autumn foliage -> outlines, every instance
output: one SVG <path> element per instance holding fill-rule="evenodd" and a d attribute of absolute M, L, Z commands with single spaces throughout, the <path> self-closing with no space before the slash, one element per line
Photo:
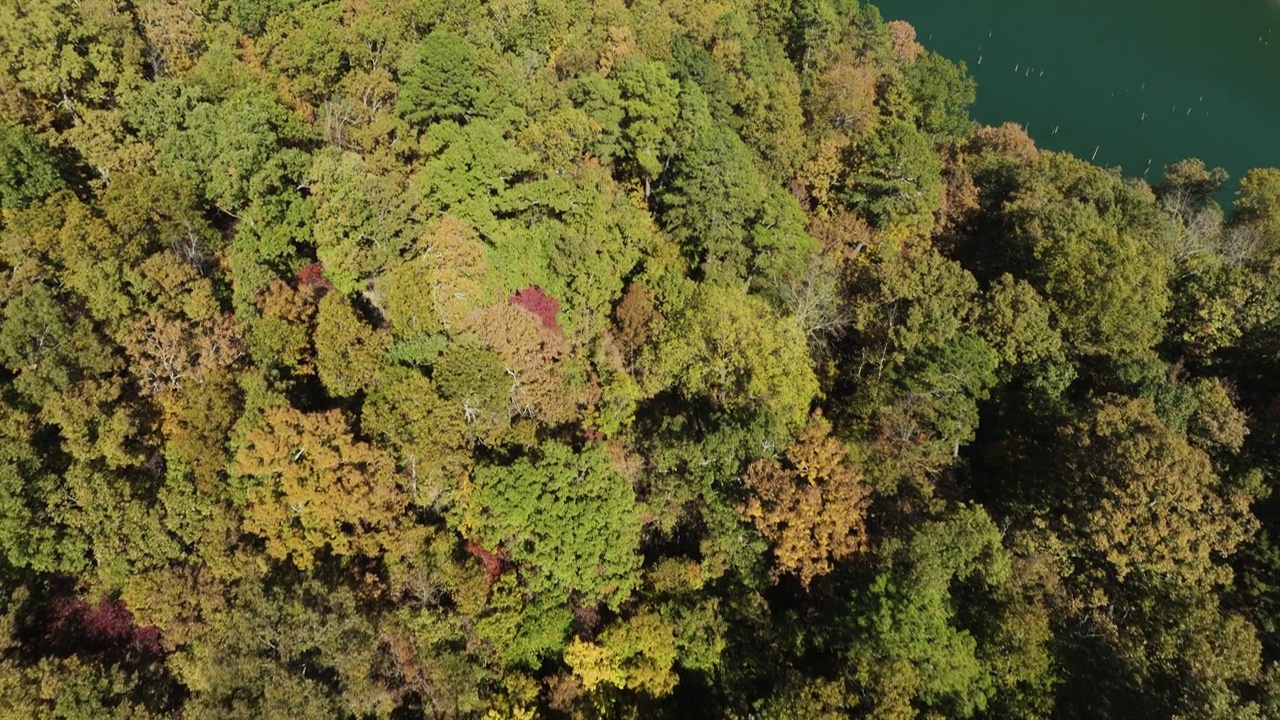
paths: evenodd
<path fill-rule="evenodd" d="M 749 467 L 742 480 L 751 497 L 740 511 L 772 544 L 777 574 L 794 574 L 807 587 L 815 578 L 830 572 L 834 563 L 848 558 L 866 546 L 865 519 L 870 500 L 870 489 L 857 470 L 848 464 L 846 447 L 831 435 L 831 425 L 817 412 L 794 443 L 787 448 L 784 462 L 772 459 L 758 460 Z"/>
<path fill-rule="evenodd" d="M 557 322 L 556 317 L 560 309 L 560 302 L 547 294 L 540 288 L 535 285 L 518 292 L 509 299 L 510 304 L 519 306 L 536 315 L 546 329 L 559 332 L 560 328 Z"/>
<path fill-rule="evenodd" d="M 1139 178 L 1041 147 L 1024 126 L 981 127 L 968 114 L 978 90 L 966 67 L 922 46 L 913 26 L 851 0 L 0 0 L 0 718 L 558 720 L 721 718 L 729 720 L 1259 720 L 1280 716 L 1280 170 L 1247 172 L 1231 205 L 1224 171 L 1189 159 Z"/>

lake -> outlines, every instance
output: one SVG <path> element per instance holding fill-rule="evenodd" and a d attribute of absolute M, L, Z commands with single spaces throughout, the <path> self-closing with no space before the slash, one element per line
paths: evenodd
<path fill-rule="evenodd" d="M 1164 166 L 1186 157 L 1198 157 L 1231 173 L 1230 188 L 1249 167 L 1280 167 L 1280 2 L 1273 0 L 1065 0 L 1056 3 L 1040 0 L 886 0 L 876 3 L 887 20 L 904 19 L 916 27 L 919 42 L 953 60 L 963 60 L 978 83 L 978 100 L 971 111 L 975 119 L 990 126 L 1011 121 L 1025 126 L 1041 148 L 1067 151 L 1105 166 L 1120 166 L 1125 174 L 1159 181 Z"/>

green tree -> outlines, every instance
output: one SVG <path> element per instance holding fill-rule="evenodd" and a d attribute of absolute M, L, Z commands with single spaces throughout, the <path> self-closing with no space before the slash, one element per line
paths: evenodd
<path fill-rule="evenodd" d="M 956 64 L 931 50 L 904 68 L 904 79 L 914 107 L 918 112 L 918 126 L 923 132 L 936 139 L 964 139 L 974 127 L 968 116 L 967 109 L 976 99 L 976 83 L 968 74 L 963 62 Z"/>
<path fill-rule="evenodd" d="M 641 524 L 634 493 L 629 483 L 611 466 L 602 448 L 596 447 L 577 452 L 553 440 L 542 443 L 534 459 L 522 456 L 509 466 L 483 466 L 476 468 L 474 482 L 460 508 L 459 525 L 464 535 L 474 538 L 490 548 L 506 548 L 513 560 L 524 566 L 523 576 L 531 590 L 563 599 L 575 596 L 590 604 L 603 602 L 616 609 L 633 591 L 640 562 L 639 548 Z"/>
<path fill-rule="evenodd" d="M 413 369 L 396 367 L 388 370 L 369 395 L 362 409 L 361 429 L 396 451 L 399 464 L 408 478 L 406 483 L 413 502 L 430 507 L 446 505 L 452 502 L 455 492 L 469 472 L 472 463 L 464 409 L 460 404 L 447 402 L 440 394 L 432 380 Z"/>
<path fill-rule="evenodd" d="M 464 123 L 473 117 L 485 115 L 487 85 L 484 80 L 472 46 L 465 38 L 446 30 L 437 30 L 426 36 L 416 51 L 401 70 L 402 84 L 397 110 L 406 121 L 421 129 L 433 123 L 445 120 Z"/>
<path fill-rule="evenodd" d="M 765 192 L 761 178 L 752 161 L 750 151 L 736 134 L 724 128 L 715 128 L 699 133 L 681 153 L 673 169 L 669 188 L 662 193 L 663 219 L 676 238 L 681 241 L 690 260 L 707 281 L 726 283 L 745 278 L 748 274 L 752 252 L 747 240 L 748 230 L 764 202 Z"/>
<path fill-rule="evenodd" d="M 1280 169 L 1264 168 L 1248 171 L 1241 180 L 1236 199 L 1237 220 L 1254 228 L 1259 234 L 1262 247 L 1271 254 L 1280 243 Z"/>
<path fill-rule="evenodd" d="M 674 129 L 679 112 L 680 84 L 670 77 L 667 67 L 662 62 L 629 62 L 623 64 L 615 74 L 620 96 L 620 105 L 623 115 L 620 127 L 622 146 L 636 166 L 636 174 L 643 184 L 645 197 L 649 196 L 652 183 L 662 172 L 675 147 Z"/>
<path fill-rule="evenodd" d="M 572 609 L 553 594 L 531 594 L 516 573 L 504 573 L 491 588 L 487 609 L 478 617 L 475 628 L 476 634 L 492 642 L 503 662 L 509 665 L 536 669 L 547 657 L 556 657 L 565 649 L 567 636 L 573 619 Z"/>
<path fill-rule="evenodd" d="M 185 108 L 175 108 L 174 116 L 156 123 L 155 165 L 160 171 L 198 189 L 205 199 L 226 216 L 238 220 L 235 250 L 251 263 L 278 263 L 293 256 L 297 247 L 309 243 L 311 204 L 300 192 L 309 162 L 308 154 L 294 145 L 308 135 L 303 125 L 274 95 L 259 86 L 249 85 L 231 90 L 223 102 L 195 101 Z M 261 287 L 251 287 L 248 295 Z"/>
<path fill-rule="evenodd" d="M 403 191 L 404 179 L 376 174 L 358 154 L 346 153 L 318 153 L 312 161 L 308 177 L 308 183 L 315 205 L 313 240 L 317 258 L 324 266 L 326 277 L 340 293 L 349 294 L 364 289 L 366 282 L 410 246 L 415 226 L 411 220 L 416 210 Z"/>
<path fill-rule="evenodd" d="M 1001 241 L 979 262 L 1028 281 L 1049 301 L 1055 321 L 1074 357 L 1097 354 L 1120 356 L 1145 353 L 1160 340 L 1169 299 L 1167 285 L 1172 263 L 1160 240 L 1166 226 L 1150 196 L 1115 176 L 1069 155 L 1043 153 L 1015 169 L 1017 190 L 999 210 L 1002 216 Z"/>
<path fill-rule="evenodd" d="M 795 69 L 788 60 L 782 43 L 770 33 L 759 33 L 750 41 L 738 40 L 741 56 L 728 61 L 726 65 L 735 69 L 738 113 L 742 120 L 738 131 L 743 139 L 763 160 L 762 166 L 775 182 L 789 181 L 803 151 L 803 128 L 805 120 L 801 107 L 801 84 Z M 726 50 L 734 45 L 723 43 Z"/>
<path fill-rule="evenodd" d="M 979 423 L 979 403 L 995 383 L 999 357 L 980 332 L 977 281 L 965 268 L 929 247 L 913 243 L 900 245 L 882 237 L 866 250 L 868 260 L 859 263 L 849 279 L 852 319 L 843 345 L 850 353 L 843 367 L 842 409 L 850 420 L 864 428 L 879 450 L 872 459 L 879 468 L 867 474 L 890 484 L 904 479 L 926 483 L 929 475 L 952 461 L 961 445 L 972 440 Z"/>
<path fill-rule="evenodd" d="M 815 244 L 804 231 L 803 212 L 790 194 L 771 188 L 757 168 L 751 151 L 736 132 L 712 122 L 705 95 L 695 86 L 682 93 L 681 142 L 669 172 L 669 179 L 658 195 L 658 205 L 667 231 L 680 242 L 688 259 L 706 281 L 727 284 L 743 280 L 768 290 L 775 290 L 789 274 L 801 271 Z"/>
<path fill-rule="evenodd" d="M 5 301 L 0 322 L 0 360 L 14 376 L 13 387 L 29 401 L 39 405 L 68 390 L 75 383 L 83 379 L 105 375 L 119 368 L 118 358 L 86 317 L 70 309 L 64 295 L 40 283 L 23 283 L 16 288 L 12 282 L 5 289 Z"/>
<path fill-rule="evenodd" d="M 334 5 L 323 5 L 315 8 L 304 5 L 291 12 L 265 17 L 267 31 L 257 46 L 263 54 L 267 66 L 287 80 L 287 85 L 282 89 L 294 98 L 303 98 L 311 107 L 323 101 L 342 77 L 344 66 L 348 64 L 347 49 L 355 44 L 349 40 L 347 27 L 339 21 L 341 7 Z"/>
<path fill-rule="evenodd" d="M 1010 574 L 1010 559 L 1000 544 L 1000 532 L 988 515 L 977 507 L 956 508 L 945 519 L 921 523 L 908 541 L 892 542 L 885 551 L 887 561 L 868 586 L 856 592 L 847 621 L 855 636 L 845 654 L 846 678 L 861 690 L 863 710 L 873 717 L 913 717 L 919 708 L 950 717 L 969 717 L 986 708 L 994 692 L 992 672 L 983 664 L 979 637 L 959 626 L 958 610 L 964 600 L 958 587 L 972 588 L 979 597 L 1001 587 Z"/>
<path fill-rule="evenodd" d="M 1002 366 L 1009 367 L 1032 364 L 1045 360 L 1060 359 L 1063 353 L 1063 340 L 1053 326 L 1048 305 L 1031 285 L 1005 273 L 987 290 L 988 298 L 984 304 L 983 333 L 986 340 L 999 355 Z"/>
<path fill-rule="evenodd" d="M 19 126 L 0 124 L 0 209 L 13 210 L 22 208 L 33 202 L 47 197 L 62 188 L 64 184 L 51 152 L 40 140 L 29 131 Z"/>
<path fill-rule="evenodd" d="M 427 159 L 413 179 L 413 188 L 433 212 L 446 212 L 473 225 L 483 233 L 495 238 L 500 235 L 495 214 L 498 199 L 527 169 L 533 159 L 509 139 L 503 125 L 494 120 L 478 119 L 463 126 L 448 120 L 432 126 L 422 138 L 422 150 Z"/>
<path fill-rule="evenodd" d="M 884 228 L 899 226 L 917 231 L 930 229 L 934 222 L 933 214 L 941 208 L 941 163 L 928 137 L 906 121 L 890 120 L 881 124 L 877 131 L 855 146 L 848 161 L 849 174 L 838 196 L 849 208 L 873 220 L 877 227 Z"/>
<path fill-rule="evenodd" d="M 68 0 L 56 0 L 48 3 L 7 3 L 0 8 L 0 76 L 7 78 L 6 84 L 25 96 L 24 110 L 37 116 L 60 115 L 66 118 L 76 117 L 87 108 L 112 106 L 124 95 L 138 87 L 143 81 L 143 45 L 128 7 L 112 0 L 94 0 L 79 3 Z"/>
<path fill-rule="evenodd" d="M 656 340 L 651 354 L 639 363 L 646 371 L 640 381 L 650 394 L 669 386 L 677 389 L 689 401 L 703 397 L 729 413 L 761 417 L 780 428 L 799 429 L 805 422 L 819 388 L 808 358 L 806 344 L 798 327 L 784 318 L 778 318 L 763 300 L 732 288 L 704 285 L 679 314 L 673 317 Z"/>
<path fill-rule="evenodd" d="M 483 345 L 475 335 L 468 334 L 451 341 L 432 367 L 432 376 L 444 397 L 460 406 L 470 434 L 478 439 L 491 440 L 505 432 L 510 426 L 510 395 L 513 381 L 507 374 L 500 355 Z"/>
<path fill-rule="evenodd" d="M 385 658 L 378 653 L 377 616 L 362 610 L 357 593 L 342 584 L 303 579 L 287 583 L 265 584 L 256 577 L 236 588 L 224 590 L 221 606 L 206 614 L 200 635 L 183 647 L 174 662 L 191 693 L 183 712 L 193 718 L 232 718 L 240 720 L 266 716 L 284 718 L 326 717 L 346 713 L 374 714 L 392 704 L 390 696 L 372 679 L 372 668 Z"/>

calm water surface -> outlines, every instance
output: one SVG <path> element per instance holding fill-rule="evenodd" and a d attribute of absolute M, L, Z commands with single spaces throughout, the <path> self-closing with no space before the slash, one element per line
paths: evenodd
<path fill-rule="evenodd" d="M 978 83 L 978 100 L 971 112 L 984 124 L 1014 122 L 1025 126 L 1041 148 L 1070 151 L 1103 165 L 1121 167 L 1126 174 L 1159 180 L 1164 166 L 1186 157 L 1199 157 L 1211 166 L 1225 167 L 1235 181 L 1249 167 L 1280 167 L 1280 0 L 1003 0 L 880 0 L 877 4 L 887 20 L 904 19 L 912 23 L 922 44 L 952 59 L 964 61 Z"/>

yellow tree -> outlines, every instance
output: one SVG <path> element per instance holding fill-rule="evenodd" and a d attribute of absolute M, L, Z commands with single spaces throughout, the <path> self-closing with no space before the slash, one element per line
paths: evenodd
<path fill-rule="evenodd" d="M 265 409 L 260 424 L 248 434 L 234 461 L 234 474 L 249 481 L 242 528 L 265 539 L 267 555 L 278 560 L 290 559 L 299 569 L 310 569 L 318 552 L 327 549 L 336 555 L 378 556 L 391 549 L 394 541 L 408 538 L 396 528 L 409 500 L 394 475 L 394 461 L 386 452 L 354 439 L 341 412 L 303 413 L 288 406 Z"/>
<path fill-rule="evenodd" d="M 390 342 L 388 333 L 374 328 L 363 320 L 349 301 L 336 293 L 330 293 L 319 302 L 314 339 L 318 375 L 330 393 L 338 397 L 350 396 L 371 386 L 381 374 Z"/>
<path fill-rule="evenodd" d="M 816 79 L 806 104 L 814 122 L 854 138 L 862 136 L 874 128 L 881 112 L 876 104 L 880 72 L 874 65 L 855 57 L 851 51 L 838 58 Z"/>
<path fill-rule="evenodd" d="M 393 335 L 401 341 L 441 331 L 455 331 L 474 309 L 490 298 L 489 267 L 485 257 L 486 249 L 473 228 L 457 218 L 447 215 L 430 225 L 415 243 L 418 256 L 397 265 L 377 281 L 376 290 L 380 306 L 390 322 Z"/>
<path fill-rule="evenodd" d="M 607 685 L 622 689 L 636 690 L 654 697 L 665 697 L 675 689 L 678 679 L 672 670 L 677 657 L 674 628 L 660 615 L 647 609 L 623 621 L 617 622 L 603 631 L 597 642 L 588 642 L 576 637 L 565 651 L 565 659 L 588 691 Z"/>
<path fill-rule="evenodd" d="M 1169 428 L 1158 416 L 1153 401 L 1145 399 L 1106 398 L 1097 402 L 1086 417 L 1065 432 L 1065 447 L 1072 448 L 1066 466 L 1071 480 L 1087 494 L 1069 503 L 1064 534 L 1075 536 L 1086 577 L 1102 570 L 1122 582 L 1130 573 L 1166 578 L 1186 587 L 1223 581 L 1230 577 L 1230 570 L 1215 558 L 1228 557 L 1252 532 L 1257 523 L 1248 508 L 1252 499 L 1243 491 L 1231 489 L 1215 474 L 1208 455 Z"/>
<path fill-rule="evenodd" d="M 382 439 L 397 452 L 413 502 L 428 506 L 450 501 L 453 492 L 471 470 L 470 442 L 464 409 L 460 403 L 450 403 L 442 397 L 433 381 L 414 369 L 393 366 L 385 375 L 362 407 L 361 430 Z"/>
<path fill-rule="evenodd" d="M 574 390 L 567 381 L 564 368 L 569 354 L 568 344 L 556 329 L 549 328 L 532 312 L 516 304 L 501 304 L 488 307 L 473 314 L 472 321 L 479 337 L 501 357 L 506 372 L 511 379 L 510 408 L 513 415 L 531 416 L 550 424 L 569 422 L 579 414 Z"/>
<path fill-rule="evenodd" d="M 203 323 L 180 317 L 169 317 L 157 312 L 150 312 L 136 320 L 123 345 L 135 363 L 132 370 L 148 393 L 158 393 L 168 390 L 179 390 L 186 381 L 202 382 L 209 376 L 232 366 L 243 355 L 238 326 L 230 316 L 208 318 Z"/>
<path fill-rule="evenodd" d="M 831 572 L 832 563 L 853 555 L 865 545 L 865 519 L 870 499 L 870 487 L 848 462 L 846 446 L 831 434 L 831 425 L 816 411 L 805 430 L 787 450 L 785 464 L 773 459 L 758 460 L 749 467 L 743 479 L 750 498 L 739 510 L 774 547 L 775 574 L 795 574 L 806 587 L 816 577 Z"/>
<path fill-rule="evenodd" d="M 296 287 L 276 278 L 257 294 L 257 309 L 260 314 L 249 325 L 245 342 L 255 364 L 263 368 L 284 369 L 303 375 L 314 374 L 314 353 L 311 341 L 311 328 L 323 288 L 304 283 Z"/>

